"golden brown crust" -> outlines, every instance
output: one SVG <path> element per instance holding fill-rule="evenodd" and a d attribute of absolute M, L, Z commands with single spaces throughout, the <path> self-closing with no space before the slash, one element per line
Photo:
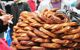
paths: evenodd
<path fill-rule="evenodd" d="M 60 33 L 65 33 L 71 30 L 71 27 L 69 26 L 67 26 L 63 28 L 53 33 L 59 34 Z"/>
<path fill-rule="evenodd" d="M 23 29 L 21 28 L 17 30 L 16 33 L 26 33 L 26 31 L 25 30 L 21 30 Z"/>
<path fill-rule="evenodd" d="M 27 24 L 23 22 L 19 22 L 18 21 L 17 26 L 21 27 L 25 27 L 29 24 Z"/>
<path fill-rule="evenodd" d="M 64 14 L 60 13 L 56 13 L 55 16 L 59 17 L 61 19 L 62 23 L 67 22 L 69 21 L 68 17 Z"/>
<path fill-rule="evenodd" d="M 32 41 L 36 42 L 45 43 L 50 42 L 49 39 L 45 39 L 39 38 L 32 38 Z"/>
<path fill-rule="evenodd" d="M 30 38 L 26 36 L 24 37 L 17 37 L 17 40 L 30 40 Z"/>
<path fill-rule="evenodd" d="M 41 27 L 43 25 L 39 23 L 30 23 L 30 26 L 35 27 Z"/>
<path fill-rule="evenodd" d="M 64 44 L 73 43 L 69 40 L 65 40 L 57 39 L 52 39 L 52 42 L 60 44 Z"/>
<path fill-rule="evenodd" d="M 33 50 L 47 50 L 43 47 L 34 46 L 30 49 Z"/>
<path fill-rule="evenodd" d="M 17 49 L 23 49 L 21 50 L 32 48 L 29 46 L 23 46 L 19 44 L 17 45 L 16 46 Z"/>
<path fill-rule="evenodd" d="M 49 38 L 49 36 L 48 36 L 42 32 L 37 29 L 35 29 L 33 30 L 35 34 L 43 38 Z"/>
<path fill-rule="evenodd" d="M 71 34 L 80 33 L 80 27 L 76 28 L 78 29 L 74 29 L 69 32 Z"/>
<path fill-rule="evenodd" d="M 13 46 L 10 46 L 11 50 L 17 50 L 17 48 Z"/>
<path fill-rule="evenodd" d="M 37 35 L 31 31 L 27 31 L 28 36 L 32 37 L 34 37 L 32 38 L 37 37 Z"/>
<path fill-rule="evenodd" d="M 30 16 L 28 16 L 30 12 L 26 11 L 22 11 L 24 12 L 21 12 L 20 16 L 22 16 L 26 18 L 28 17 Z"/>
<path fill-rule="evenodd" d="M 61 38 L 65 39 L 76 39 L 80 38 L 80 34 L 74 34 L 72 35 L 66 35 Z"/>
<path fill-rule="evenodd" d="M 42 27 L 41 26 L 39 30 L 41 31 L 47 35 L 54 38 L 57 36 L 55 34 L 48 31 Z"/>
<path fill-rule="evenodd" d="M 49 48 L 59 48 L 62 47 L 58 44 L 54 43 L 43 43 L 39 46 Z"/>
<path fill-rule="evenodd" d="M 25 28 L 24 26 L 24 30 L 28 31 L 29 29 L 29 31 L 34 29 L 30 26 L 26 26 Z"/>
<path fill-rule="evenodd" d="M 31 46 L 36 45 L 34 42 L 30 41 L 20 41 L 21 46 L 22 45 Z"/>

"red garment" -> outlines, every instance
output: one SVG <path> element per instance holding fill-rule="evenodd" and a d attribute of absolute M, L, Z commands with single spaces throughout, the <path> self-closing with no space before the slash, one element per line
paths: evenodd
<path fill-rule="evenodd" d="M 5 40 L 6 39 L 1 39 L 0 37 L 0 50 L 12 50 L 7 44 Z"/>
<path fill-rule="evenodd" d="M 36 9 L 35 1 L 31 0 L 28 0 L 28 4 L 31 10 L 31 11 L 35 11 Z"/>

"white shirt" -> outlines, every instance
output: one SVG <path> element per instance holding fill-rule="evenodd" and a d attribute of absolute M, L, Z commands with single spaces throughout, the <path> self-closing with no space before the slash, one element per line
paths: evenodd
<path fill-rule="evenodd" d="M 45 9 L 50 9 L 48 10 L 52 9 L 52 7 L 50 3 L 50 0 L 43 0 L 40 4 L 38 8 L 38 11 L 41 12 Z"/>

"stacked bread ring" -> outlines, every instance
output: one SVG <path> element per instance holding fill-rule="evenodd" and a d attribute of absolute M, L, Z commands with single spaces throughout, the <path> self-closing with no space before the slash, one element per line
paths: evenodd
<path fill-rule="evenodd" d="M 17 23 L 15 27 L 14 25 L 13 31 L 14 31 L 12 36 L 13 40 L 11 46 L 12 49 L 13 47 L 13 50 L 72 50 L 79 49 L 80 47 L 80 26 L 77 26 L 79 25 L 75 22 L 69 22 L 69 20 L 67 16 L 63 14 L 59 13 L 56 12 L 57 9 L 54 9 L 50 10 L 45 10 L 41 13 L 37 14 L 39 13 L 34 12 L 30 12 L 24 11 L 20 14 L 20 18 L 18 23 Z"/>

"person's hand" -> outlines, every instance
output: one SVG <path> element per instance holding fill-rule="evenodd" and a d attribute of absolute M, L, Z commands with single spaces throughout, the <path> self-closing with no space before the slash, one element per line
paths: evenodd
<path fill-rule="evenodd" d="M 9 23 L 12 19 L 13 18 L 12 15 L 8 14 L 6 14 L 1 17 L 0 18 L 1 19 L 3 20 L 3 24 L 5 25 Z"/>
<path fill-rule="evenodd" d="M 4 15 L 5 14 L 6 14 L 4 10 L 0 9 L 0 14 Z"/>

